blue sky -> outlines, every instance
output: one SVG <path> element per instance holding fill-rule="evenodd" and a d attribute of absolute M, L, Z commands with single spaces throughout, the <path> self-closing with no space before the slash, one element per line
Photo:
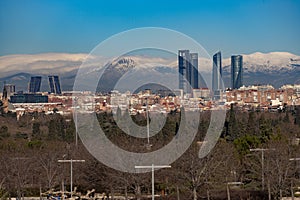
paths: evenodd
<path fill-rule="evenodd" d="M 179 31 L 193 38 L 203 46 L 211 55 L 220 49 L 225 57 L 239 53 L 243 53 L 279 51 L 286 51 L 300 55 L 300 28 L 299 24 L 300 14 L 300 1 L 294 0 L 228 0 L 221 1 L 215 0 L 173 1 L 153 0 L 148 1 L 136 0 L 127 1 L 91 0 L 82 1 L 74 0 L 0 0 L 0 55 L 17 54 L 31 54 L 49 52 L 88 53 L 99 43 L 114 34 L 133 28 L 149 26 L 169 28 Z"/>

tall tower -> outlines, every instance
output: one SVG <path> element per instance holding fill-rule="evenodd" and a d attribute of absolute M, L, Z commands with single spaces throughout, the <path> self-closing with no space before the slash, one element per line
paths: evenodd
<path fill-rule="evenodd" d="M 2 102 L 3 106 L 2 104 L 3 113 L 8 113 L 8 99 L 7 88 L 5 86 L 5 82 L 4 84 L 2 96 Z"/>
<path fill-rule="evenodd" d="M 15 85 L 11 84 L 4 84 L 5 89 L 6 87 L 7 95 L 7 96 L 9 100 L 11 95 L 12 96 L 15 92 Z"/>
<path fill-rule="evenodd" d="M 215 99 L 220 99 L 221 92 L 224 88 L 223 82 L 222 79 L 222 58 L 221 53 L 220 51 L 213 55 L 213 62 L 212 85 L 213 94 Z"/>
<path fill-rule="evenodd" d="M 198 79 L 198 53 L 190 53 L 191 63 L 190 61 L 191 75 L 191 80 L 190 82 L 193 89 L 197 89 L 199 88 Z"/>
<path fill-rule="evenodd" d="M 234 55 L 232 56 L 231 57 L 231 88 L 233 89 L 237 89 L 241 87 L 243 83 L 243 59 L 242 55 Z"/>
<path fill-rule="evenodd" d="M 191 93 L 191 89 L 194 88 L 199 88 L 198 71 L 198 53 L 190 53 L 189 50 L 179 50 L 178 53 L 178 60 L 179 80 L 179 89 L 182 89 L 184 93 Z"/>
<path fill-rule="evenodd" d="M 179 79 L 179 89 L 181 89 L 185 92 L 184 93 L 190 92 L 189 85 L 189 80 L 191 80 L 191 74 L 190 59 L 190 55 L 189 50 L 179 50 L 178 53 L 178 61 Z"/>
<path fill-rule="evenodd" d="M 48 76 L 48 81 L 51 94 L 52 93 L 57 94 L 61 94 L 61 88 L 59 78 L 58 76 Z"/>
<path fill-rule="evenodd" d="M 42 77 L 40 76 L 34 76 L 32 77 L 31 77 L 29 85 L 29 93 L 35 93 L 40 92 L 41 82 Z"/>
<path fill-rule="evenodd" d="M 222 83 L 222 60 L 221 53 L 220 51 L 213 55 L 213 71 L 212 88 L 215 93 L 215 91 L 219 91 L 223 88 Z"/>

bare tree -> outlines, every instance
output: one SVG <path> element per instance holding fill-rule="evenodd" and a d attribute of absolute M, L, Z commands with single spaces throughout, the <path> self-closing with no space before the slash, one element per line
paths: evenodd
<path fill-rule="evenodd" d="M 181 190 L 187 190 L 191 192 L 191 195 L 184 198 L 192 198 L 195 200 L 199 199 L 199 194 L 209 196 L 210 192 L 208 190 L 216 188 L 224 187 L 227 181 L 238 181 L 239 177 L 239 171 L 240 169 L 239 164 L 233 145 L 223 140 L 221 140 L 207 157 L 200 159 L 198 158 L 199 144 L 195 143 L 191 146 L 189 150 L 177 161 L 172 165 L 172 172 L 174 176 L 171 180 L 175 185 L 176 189 L 181 186 Z"/>
<path fill-rule="evenodd" d="M 57 180 L 58 176 L 59 169 L 59 165 L 57 162 L 57 160 L 61 157 L 60 152 L 56 151 L 46 150 L 48 151 L 44 151 L 38 152 L 40 153 L 36 155 L 37 157 L 38 162 L 40 165 L 40 175 L 44 178 L 41 178 L 41 181 L 46 180 L 46 188 L 49 189 L 53 188 L 58 182 Z"/>
<path fill-rule="evenodd" d="M 32 174 L 34 167 L 33 168 L 33 163 L 29 157 L 23 157 L 25 156 L 19 154 L 15 154 L 14 157 L 12 157 L 6 161 L 6 171 L 8 172 L 8 176 L 7 179 L 12 189 L 13 187 L 16 189 L 18 198 L 21 199 L 21 197 L 24 197 L 25 188 L 29 186 L 30 184 L 30 180 L 32 180 Z"/>
<path fill-rule="evenodd" d="M 293 156 L 292 146 L 286 141 L 282 140 L 280 141 L 271 141 L 269 144 L 269 148 L 274 150 L 268 151 L 266 157 L 265 162 L 266 160 L 266 167 L 265 172 L 267 180 L 267 183 L 269 195 L 269 197 L 271 193 L 275 199 L 282 199 L 284 193 L 285 194 L 289 194 L 290 192 L 290 184 L 291 176 L 293 172 L 292 164 L 289 159 Z"/>

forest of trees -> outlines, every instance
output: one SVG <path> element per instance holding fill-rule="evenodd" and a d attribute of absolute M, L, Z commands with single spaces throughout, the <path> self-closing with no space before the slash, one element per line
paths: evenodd
<path fill-rule="evenodd" d="M 198 159 L 198 152 L 202 141 L 209 125 L 210 115 L 209 111 L 201 113 L 198 134 L 190 147 L 178 160 L 171 164 L 172 168 L 155 171 L 155 194 L 161 194 L 161 199 L 227 199 L 228 191 L 230 190 L 231 199 L 279 199 L 284 196 L 292 196 L 300 184 L 300 162 L 290 160 L 300 156 L 300 147 L 298 138 L 300 138 L 300 108 L 294 110 L 287 108 L 281 112 L 272 112 L 240 111 L 233 105 L 227 114 L 222 135 L 214 149 L 203 159 Z M 71 116 L 62 116 L 58 114 L 46 115 L 42 113 L 25 114 L 17 122 L 15 114 L 9 113 L 0 115 L 0 198 L 9 197 L 38 196 L 40 189 L 44 192 L 52 188 L 60 190 L 63 179 L 68 190 L 70 182 L 70 169 L 68 163 L 58 163 L 58 159 L 85 159 L 86 163 L 76 163 L 73 167 L 74 176 L 73 180 L 79 191 L 84 192 L 89 189 L 94 189 L 99 193 L 105 193 L 111 195 L 133 196 L 137 199 L 143 199 L 145 195 L 151 193 L 151 173 L 135 174 L 120 172 L 107 167 L 91 156 L 80 141 L 75 146 L 75 125 Z M 99 123 L 109 139 L 122 148 L 134 152 L 144 152 L 156 150 L 167 144 L 177 134 L 181 113 L 173 112 L 168 115 L 165 125 L 162 130 L 150 139 L 152 146 L 150 150 L 145 147 L 147 140 L 135 138 L 123 133 L 118 127 L 111 113 L 103 113 L 97 114 Z M 134 122 L 140 125 L 146 125 L 145 115 L 132 116 Z M 228 185 L 232 182 L 241 182 L 241 185 Z M 117 112 L 117 118 L 122 119 L 122 114 Z M 251 151 L 251 149 L 260 149 L 264 151 Z"/>

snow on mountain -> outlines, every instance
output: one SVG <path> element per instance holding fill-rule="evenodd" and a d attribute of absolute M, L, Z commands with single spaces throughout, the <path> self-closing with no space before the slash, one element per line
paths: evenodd
<path fill-rule="evenodd" d="M 46 53 L 42 54 L 37 54 L 31 55 L 27 54 L 21 55 L 16 55 L 0 56 L 0 67 L 1 73 L 0 77 L 2 77 L 22 72 L 37 74 L 49 74 L 56 73 L 56 74 L 69 72 L 79 68 L 84 60 L 88 57 L 88 54 L 51 53 Z M 270 73 L 278 71 L 287 71 L 292 70 L 296 67 L 290 59 L 300 59 L 300 57 L 291 53 L 285 52 L 279 52 L 263 53 L 257 52 L 249 55 L 243 54 L 244 72 L 268 72 Z M 120 69 L 129 67 L 133 65 L 139 68 L 154 68 L 158 66 L 167 66 L 173 68 L 177 68 L 177 57 L 168 59 L 159 57 L 141 56 L 136 56 L 121 57 L 123 58 L 120 60 L 115 60 L 110 64 L 115 65 L 114 62 L 118 62 L 118 66 L 114 66 Z M 203 58 L 199 58 L 199 71 L 211 71 L 212 66 L 211 59 Z M 230 70 L 231 59 L 226 57 L 223 61 L 224 71 Z M 100 68 L 103 63 L 99 60 L 95 60 Z M 90 61 L 94 62 L 91 58 Z M 131 61 L 128 64 L 127 61 Z"/>
<path fill-rule="evenodd" d="M 123 73 L 121 72 L 125 72 L 135 67 L 136 65 L 135 61 L 131 58 L 130 57 L 126 58 L 127 57 L 122 57 L 122 58 L 115 60 L 111 63 L 109 65 L 107 68 L 109 71 L 109 69 L 113 69 L 117 71 Z"/>
<path fill-rule="evenodd" d="M 9 55 L 0 57 L 0 82 L 5 81 L 8 83 L 15 83 L 17 87 L 26 86 L 29 80 L 29 75 L 39 75 L 46 76 L 50 74 L 58 74 L 61 78 L 63 84 L 67 90 L 71 90 L 77 71 L 84 61 L 86 68 L 85 72 L 95 76 L 100 73 L 94 73 L 106 67 L 106 74 L 107 78 L 103 78 L 103 83 L 114 85 L 116 83 L 113 78 L 119 78 L 129 71 L 136 71 L 140 70 L 140 73 L 147 74 L 152 74 L 156 76 L 160 74 L 165 75 L 170 75 L 178 72 L 177 56 L 169 57 L 164 57 L 141 55 L 137 55 L 123 56 L 119 58 L 109 60 L 100 56 L 92 57 L 87 54 L 50 53 L 27 55 Z M 300 68 L 299 61 L 293 61 L 300 59 L 300 57 L 291 53 L 285 52 L 279 52 L 263 53 L 257 52 L 252 54 L 243 55 L 244 76 L 245 84 L 267 83 L 274 84 L 274 86 L 280 86 L 280 84 L 292 83 L 297 82 L 299 76 Z M 199 57 L 199 71 L 202 75 L 212 73 L 212 59 Z M 229 87 L 231 58 L 222 59 L 223 72 L 224 78 L 227 86 Z M 22 72 L 26 74 L 26 77 L 22 76 Z M 98 77 L 92 77 L 95 79 Z"/>
<path fill-rule="evenodd" d="M 75 69 L 78 69 L 82 62 L 87 56 L 87 54 L 80 54 L 58 53 L 44 53 L 42 54 L 27 54 L 9 55 L 0 57 L 0 63 L 1 77 L 7 76 L 16 73 L 24 72 L 28 73 L 39 74 L 53 74 L 53 73 L 57 74 L 62 73 L 69 72 Z"/>
<path fill-rule="evenodd" d="M 93 77 L 93 73 L 101 71 L 104 72 L 99 80 L 97 90 L 103 92 L 108 92 L 112 90 L 117 86 L 119 90 L 123 90 L 125 91 L 129 89 L 138 85 L 141 80 L 145 80 L 150 77 L 150 78 L 154 78 L 158 77 L 162 80 L 162 74 L 159 70 L 155 70 L 157 66 L 162 66 L 162 63 L 167 64 L 166 60 L 163 60 L 152 57 L 152 58 L 148 57 L 144 57 L 134 56 L 124 56 L 117 58 L 103 66 L 98 68 L 96 67 L 87 73 L 86 76 L 92 78 L 96 79 L 99 77 Z M 174 70 L 174 68 L 166 66 L 166 68 L 170 69 Z"/>
<path fill-rule="evenodd" d="M 294 70 L 295 66 L 293 65 L 293 61 L 290 60 L 293 59 L 300 59 L 300 56 L 295 55 L 291 53 L 285 52 L 273 52 L 267 53 L 255 52 L 257 53 L 249 54 L 250 55 L 243 54 L 243 65 L 244 71 L 245 73 L 250 72 L 254 72 L 252 73 L 258 72 L 269 73 L 284 72 Z M 230 72 L 231 58 L 226 58 L 228 59 L 223 59 L 224 72 L 225 71 L 226 71 Z"/>

